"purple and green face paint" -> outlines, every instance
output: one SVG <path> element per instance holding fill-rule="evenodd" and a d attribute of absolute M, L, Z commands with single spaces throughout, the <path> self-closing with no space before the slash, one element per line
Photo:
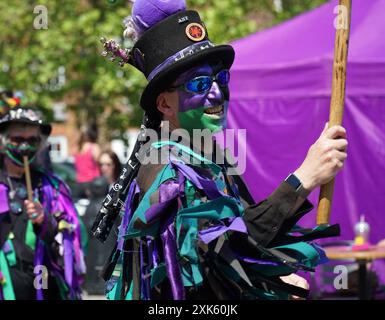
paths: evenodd
<path fill-rule="evenodd" d="M 208 129 L 213 133 L 223 130 L 226 126 L 226 122 L 228 103 L 228 86 L 222 87 L 221 88 L 215 80 L 207 92 L 197 93 L 187 92 L 182 88 L 178 90 L 179 104 L 178 118 L 180 123 L 181 128 L 185 129 L 190 132 L 194 129 Z M 196 77 L 201 76 L 212 76 L 214 73 L 213 69 L 210 65 L 207 64 L 191 69 L 180 76 L 176 82 L 179 85 L 183 84 Z"/>

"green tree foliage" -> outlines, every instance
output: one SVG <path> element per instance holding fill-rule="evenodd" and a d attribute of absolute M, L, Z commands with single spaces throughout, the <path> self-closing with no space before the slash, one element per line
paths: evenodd
<path fill-rule="evenodd" d="M 139 106 L 139 99 L 146 82 L 142 74 L 130 66 L 120 67 L 115 63 L 110 62 L 100 55 L 102 48 L 99 38 L 103 36 L 121 41 L 123 32 L 122 19 L 131 13 L 131 5 L 125 0 L 41 0 L 37 2 L 30 0 L 0 1 L 0 87 L 22 90 L 31 104 L 39 105 L 49 113 L 53 102 L 64 100 L 70 108 L 76 112 L 79 126 L 88 122 L 95 122 L 105 129 L 103 132 L 106 139 L 119 136 L 129 126 L 138 125 L 142 115 Z M 272 0 L 187 0 L 188 7 L 199 10 L 208 28 L 210 37 L 216 43 L 224 43 L 239 38 L 282 21 L 322 3 L 327 0 L 282 0 L 282 12 L 276 12 Z M 47 7 L 48 19 L 47 29 L 35 29 L 34 24 L 39 17 L 38 12 L 33 12 L 38 4 Z M 60 75 L 65 75 L 65 82 L 60 81 Z"/>
<path fill-rule="evenodd" d="M 140 90 L 144 82 L 143 76 L 132 68 L 127 67 L 121 68 L 100 55 L 103 49 L 99 39 L 103 36 L 122 38 L 122 20 L 131 10 L 122 2 L 111 3 L 105 0 L 91 1 L 68 0 L 64 1 L 52 0 L 39 1 L 38 5 L 45 5 L 48 13 L 48 29 L 36 29 L 34 23 L 40 17 L 33 11 L 37 4 L 35 1 L 15 0 L 0 3 L 0 18 L 3 22 L 0 28 L 0 87 L 21 89 L 31 104 L 36 104 L 48 110 L 54 101 L 65 100 L 69 107 L 76 112 L 79 126 L 88 122 L 95 122 L 109 127 L 113 136 L 129 126 L 136 115 L 141 116 L 136 107 L 131 109 L 127 106 L 137 106 Z M 60 66 L 65 68 L 65 83 L 61 86 L 58 80 Z"/>
<path fill-rule="evenodd" d="M 282 11 L 277 13 L 276 12 L 276 17 L 274 21 L 275 24 L 293 17 L 305 11 L 307 11 L 317 7 L 322 4 L 326 2 L 328 2 L 324 0 L 282 0 Z"/>

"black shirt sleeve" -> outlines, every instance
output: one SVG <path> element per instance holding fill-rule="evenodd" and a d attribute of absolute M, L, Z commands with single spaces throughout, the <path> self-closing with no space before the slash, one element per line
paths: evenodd
<path fill-rule="evenodd" d="M 243 218 L 251 237 L 260 244 L 264 246 L 267 246 L 272 243 L 278 238 L 290 230 L 296 223 L 300 219 L 308 212 L 313 209 L 313 205 L 308 200 L 301 197 L 296 193 L 295 189 L 286 182 L 284 180 L 275 191 L 265 200 L 256 204 L 251 205 L 246 208 Z"/>

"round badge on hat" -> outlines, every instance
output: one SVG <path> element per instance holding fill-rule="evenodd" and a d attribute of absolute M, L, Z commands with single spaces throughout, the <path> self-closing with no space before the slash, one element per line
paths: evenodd
<path fill-rule="evenodd" d="M 200 41 L 204 39 L 206 35 L 206 32 L 203 26 L 198 23 L 190 23 L 190 24 L 186 26 L 186 33 L 187 37 L 193 41 L 197 41 L 196 42 Z"/>

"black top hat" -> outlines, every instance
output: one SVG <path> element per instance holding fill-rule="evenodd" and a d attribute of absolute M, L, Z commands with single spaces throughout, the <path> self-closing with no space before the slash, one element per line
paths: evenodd
<path fill-rule="evenodd" d="M 200 63 L 207 62 L 221 61 L 225 68 L 229 69 L 233 63 L 234 57 L 234 49 L 229 45 L 215 45 L 209 40 L 207 31 L 205 25 L 201 20 L 197 11 L 181 11 L 168 17 L 155 25 L 144 33 L 134 46 L 131 52 L 132 64 L 143 72 L 149 82 L 142 94 L 140 104 L 145 110 L 150 111 L 156 106 L 156 98 L 163 91 L 174 81 L 179 74 Z"/>
<path fill-rule="evenodd" d="M 0 131 L 7 125 L 12 122 L 29 124 L 36 125 L 40 126 L 42 134 L 46 135 L 48 136 L 51 132 L 52 128 L 50 124 L 44 122 L 40 113 L 36 110 L 32 108 L 26 107 L 17 106 L 7 111 L 0 119 Z"/>
<path fill-rule="evenodd" d="M 106 50 L 103 54 L 106 55 L 110 52 L 114 56 L 113 60 L 117 57 L 121 60 L 119 64 L 130 63 L 142 72 L 146 77 L 149 82 L 142 94 L 140 102 L 142 108 L 151 113 L 157 112 L 156 105 L 156 99 L 158 95 L 169 87 L 179 74 L 200 63 L 221 62 L 225 68 L 229 69 L 234 61 L 234 49 L 229 45 L 214 45 L 209 39 L 207 30 L 198 13 L 192 10 L 180 11 L 167 17 L 154 25 L 142 34 L 130 51 L 121 49 L 114 41 L 105 41 L 104 37 L 102 41 Z"/>

